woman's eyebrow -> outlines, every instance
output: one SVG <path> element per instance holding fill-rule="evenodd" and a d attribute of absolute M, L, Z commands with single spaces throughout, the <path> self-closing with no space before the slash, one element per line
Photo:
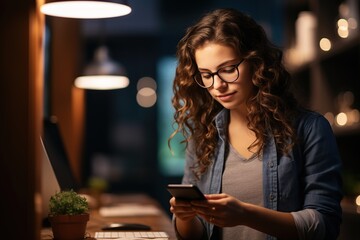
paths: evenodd
<path fill-rule="evenodd" d="M 232 65 L 236 63 L 233 63 L 237 60 L 235 59 L 231 59 L 233 60 L 228 60 L 220 64 L 215 68 L 218 69 L 222 67 Z M 201 71 L 210 71 L 208 72 L 212 71 L 206 68 L 200 68 L 199 66 L 198 70 Z"/>

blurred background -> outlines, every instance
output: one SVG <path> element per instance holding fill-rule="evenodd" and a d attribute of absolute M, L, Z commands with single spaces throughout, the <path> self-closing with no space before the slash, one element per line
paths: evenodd
<path fill-rule="evenodd" d="M 359 160 L 360 136 L 360 35 L 359 22 L 360 4 L 358 0 L 206 0 L 172 0 L 128 0 L 132 11 L 129 15 L 104 19 L 78 19 L 46 16 L 39 11 L 43 3 L 56 0 L 5 0 L 1 2 L 0 27 L 1 31 L 0 46 L 0 157 L 2 200 L 1 211 L 3 218 L 7 220 L 6 229 L 9 234 L 18 234 L 17 239 L 38 239 L 40 227 L 42 194 L 41 187 L 43 153 L 39 138 L 44 129 L 43 119 L 50 119 L 57 124 L 72 171 L 78 184 L 84 189 L 112 193 L 145 193 L 159 201 L 167 213 L 170 195 L 164 188 L 169 183 L 179 183 L 182 177 L 184 161 L 184 147 L 180 144 L 182 137 L 178 135 L 171 145 L 173 152 L 169 149 L 167 140 L 173 130 L 173 110 L 171 106 L 172 86 L 176 64 L 176 46 L 186 29 L 205 13 L 218 7 L 229 7 L 244 11 L 250 15 L 263 26 L 271 41 L 284 50 L 284 62 L 293 77 L 293 89 L 296 96 L 303 105 L 324 115 L 332 126 L 343 162 L 344 198 L 342 202 L 344 215 L 340 239 L 359 239 L 360 209 L 360 164 Z M 107 67 L 105 73 L 115 73 L 123 76 L 123 88 L 108 90 L 85 89 L 76 84 L 79 77 L 94 73 L 98 60 Z M 18 231 L 18 225 L 22 223 L 22 231 Z"/>
<path fill-rule="evenodd" d="M 210 10 L 221 7 L 229 7 L 241 10 L 249 14 L 261 23 L 274 43 L 283 47 L 286 40 L 285 28 L 286 6 L 282 1 L 209 1 L 201 0 L 195 1 L 133 0 L 128 2 L 133 11 L 129 15 L 107 19 L 69 19 L 50 16 L 46 16 L 46 60 L 45 117 L 56 116 L 67 149 L 78 180 L 84 188 L 103 187 L 105 191 L 118 193 L 131 192 L 144 192 L 156 198 L 166 207 L 170 195 L 165 189 L 166 183 L 179 183 L 182 177 L 184 162 L 184 146 L 180 144 L 181 136 L 172 141 L 172 153 L 168 146 L 168 139 L 173 130 L 173 110 L 171 105 L 172 85 L 176 64 L 175 53 L 177 43 L 185 32 L 186 28 L 195 22 L 202 15 Z M 72 84 L 76 77 L 84 74 L 86 68 L 93 62 L 100 50 L 106 48 L 108 60 L 120 66 L 123 72 L 129 79 L 129 84 L 126 88 L 111 90 L 85 90 L 80 95 L 82 100 L 76 100 L 71 96 L 68 104 L 78 113 L 82 112 L 80 118 L 69 115 L 67 103 L 64 99 L 65 92 L 78 91 Z M 70 121 L 80 122 L 76 129 Z M 74 148 L 74 141 L 77 137 L 77 141 Z M 299 7 L 307 7 L 305 3 Z M 66 81 L 68 86 L 64 87 Z"/>
<path fill-rule="evenodd" d="M 169 195 L 165 189 L 166 183 L 179 183 L 182 177 L 184 160 L 184 146 L 180 145 L 181 135 L 172 142 L 173 154 L 169 149 L 167 141 L 173 130 L 172 120 L 173 112 L 171 104 L 172 82 L 176 65 L 175 53 L 177 44 L 188 26 L 192 24 L 202 15 L 210 10 L 221 7 L 230 7 L 246 12 L 263 26 L 272 42 L 284 50 L 285 63 L 294 78 L 294 92 L 302 104 L 323 114 L 329 121 L 333 127 L 344 164 L 344 191 L 349 198 L 354 199 L 360 194 L 359 176 L 360 170 L 357 151 L 359 144 L 359 88 L 360 62 L 359 5 L 357 0 L 310 1 L 304 0 L 261 0 L 245 1 L 217 0 L 177 1 L 155 0 L 132 0 L 128 2 L 133 11 L 129 15 L 107 19 L 69 19 L 46 16 L 45 45 L 45 117 L 56 116 L 73 169 L 79 183 L 86 188 L 100 188 L 104 191 L 118 193 L 143 192 L 157 198 L 167 210 Z M 108 60 L 121 67 L 122 73 L 128 77 L 129 84 L 126 88 L 111 90 L 80 90 L 73 85 L 74 79 L 84 74 L 85 70 L 95 59 L 100 49 L 106 50 Z"/>

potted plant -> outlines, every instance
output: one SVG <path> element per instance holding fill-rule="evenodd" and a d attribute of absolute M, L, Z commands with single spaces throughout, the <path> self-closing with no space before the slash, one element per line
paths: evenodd
<path fill-rule="evenodd" d="M 85 197 L 80 195 L 71 189 L 58 192 L 51 196 L 49 202 L 49 214 L 48 218 L 53 232 L 54 239 L 59 240 L 76 240 L 85 238 L 86 226 L 89 219 L 89 215 L 88 210 L 89 210 L 88 203 Z"/>

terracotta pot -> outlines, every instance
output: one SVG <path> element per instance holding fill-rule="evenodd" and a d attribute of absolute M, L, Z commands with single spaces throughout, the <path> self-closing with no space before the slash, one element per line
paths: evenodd
<path fill-rule="evenodd" d="M 54 238 L 54 240 L 78 240 L 83 239 L 85 238 L 86 228 L 87 223 L 89 219 L 89 214 L 87 213 L 88 214 L 72 215 L 67 215 L 49 216 L 49 220 L 51 224 L 52 229 Z"/>

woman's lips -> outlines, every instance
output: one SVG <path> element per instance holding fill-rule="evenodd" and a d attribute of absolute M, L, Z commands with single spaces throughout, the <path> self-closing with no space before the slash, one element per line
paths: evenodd
<path fill-rule="evenodd" d="M 227 101 L 231 101 L 233 96 L 235 93 L 231 93 L 227 94 L 217 95 L 217 98 L 222 101 L 227 102 Z"/>

